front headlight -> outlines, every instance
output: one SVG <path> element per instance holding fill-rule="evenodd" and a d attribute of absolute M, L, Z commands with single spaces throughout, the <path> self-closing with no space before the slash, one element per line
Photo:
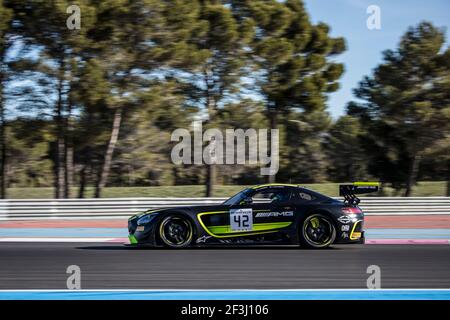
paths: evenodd
<path fill-rule="evenodd" d="M 150 222 L 155 216 L 156 215 L 148 214 L 138 219 L 137 224 L 140 225 L 146 224 Z"/>

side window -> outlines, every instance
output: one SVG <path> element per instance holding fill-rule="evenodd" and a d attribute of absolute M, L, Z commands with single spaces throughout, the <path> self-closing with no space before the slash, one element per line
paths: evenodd
<path fill-rule="evenodd" d="M 302 190 L 301 190 L 297 192 L 297 200 L 301 202 L 305 202 L 314 200 L 314 196 L 309 193 L 306 192 Z"/>
<path fill-rule="evenodd" d="M 279 189 L 272 188 L 268 188 L 270 189 L 266 189 L 259 191 L 257 191 L 252 197 L 253 203 L 257 204 L 264 203 L 270 203 L 287 202 L 291 199 L 292 193 L 289 189 L 283 188 L 277 188 Z"/>

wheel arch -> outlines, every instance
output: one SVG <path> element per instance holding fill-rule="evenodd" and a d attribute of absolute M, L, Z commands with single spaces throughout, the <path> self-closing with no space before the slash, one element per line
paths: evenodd
<path fill-rule="evenodd" d="M 157 221 L 155 223 L 154 236 L 155 242 L 159 245 L 163 245 L 162 241 L 160 237 L 159 230 L 161 222 L 168 216 L 173 215 L 180 216 L 187 219 L 191 224 L 193 231 L 192 240 L 194 243 L 199 233 L 198 228 L 198 224 L 192 216 L 192 215 L 187 212 L 184 210 L 178 210 L 175 208 L 172 210 L 168 210 L 161 213 L 158 217 Z"/>
<path fill-rule="evenodd" d="M 302 215 L 302 216 L 298 222 L 299 226 L 306 218 L 307 217 L 313 214 L 322 214 L 330 218 L 335 228 L 338 228 L 338 222 L 336 218 L 332 213 L 332 212 L 328 210 L 325 208 L 311 208 L 306 214 Z"/>
<path fill-rule="evenodd" d="M 300 239 L 302 239 L 301 233 L 303 228 L 303 224 L 306 219 L 312 215 L 316 214 L 320 214 L 325 216 L 330 219 L 331 222 L 333 226 L 334 232 L 334 238 L 330 244 L 330 245 L 336 242 L 338 231 L 338 222 L 334 216 L 331 212 L 324 208 L 310 208 L 312 209 L 308 210 L 306 214 L 302 215 L 298 222 L 297 232 L 298 240 L 299 244 L 304 245 L 304 242 Z"/>
<path fill-rule="evenodd" d="M 310 215 L 318 213 L 328 217 L 329 218 L 330 218 L 333 223 L 335 228 L 339 227 L 338 226 L 338 221 L 337 221 L 335 216 L 329 211 L 328 210 L 323 208 L 318 208 L 320 209 L 314 209 L 309 212 L 308 213 L 305 217 L 310 216 Z"/>

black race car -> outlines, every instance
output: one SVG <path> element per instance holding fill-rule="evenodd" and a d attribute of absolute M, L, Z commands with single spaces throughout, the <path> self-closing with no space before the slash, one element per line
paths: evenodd
<path fill-rule="evenodd" d="M 209 205 L 153 209 L 131 217 L 128 222 L 130 245 L 141 244 L 174 248 L 220 244 L 243 244 L 247 245 L 258 244 L 298 244 L 303 247 L 312 248 L 325 248 L 334 243 L 364 243 L 364 233 L 363 229 L 364 215 L 358 205 L 359 199 L 354 195 L 378 191 L 377 183 L 356 183 L 340 185 L 340 195 L 345 198 L 342 202 L 297 185 L 287 184 L 270 184 L 254 186 L 243 190 L 219 205 Z"/>

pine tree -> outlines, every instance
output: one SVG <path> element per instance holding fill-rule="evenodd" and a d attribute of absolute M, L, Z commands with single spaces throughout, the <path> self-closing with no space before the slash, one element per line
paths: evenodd
<path fill-rule="evenodd" d="M 95 197 L 100 197 L 109 175 L 114 151 L 118 142 L 124 114 L 129 109 L 138 106 L 138 97 L 146 87 L 156 72 L 164 73 L 164 69 L 176 64 L 182 64 L 190 58 L 189 52 L 192 47 L 186 42 L 196 25 L 191 11 L 194 7 L 191 1 L 161 1 L 153 0 L 127 1 L 111 0 L 109 1 L 99 1 L 97 11 L 97 23 L 90 36 L 98 45 L 98 53 L 99 61 L 105 73 L 105 78 L 110 87 L 110 96 L 107 107 L 113 114 L 109 138 L 105 150 L 96 185 Z"/>
<path fill-rule="evenodd" d="M 279 1 L 267 1 L 250 0 L 246 1 L 231 1 L 236 11 L 241 15 L 251 17 L 255 22 L 256 31 L 252 43 L 252 54 L 257 71 L 256 80 L 266 101 L 266 112 L 272 129 L 283 129 L 300 130 L 302 135 L 294 142 L 289 132 L 282 133 L 283 139 L 280 143 L 282 157 L 290 157 L 303 149 L 303 171 L 317 172 L 324 171 L 324 162 L 319 139 L 331 122 L 326 109 L 327 94 L 338 89 L 338 80 L 343 72 L 343 65 L 332 61 L 330 58 L 344 51 L 345 45 L 343 38 L 333 38 L 329 36 L 329 27 L 323 23 L 315 25 L 311 23 L 302 1 L 297 0 Z M 298 159 L 293 163 L 281 163 L 280 175 L 284 172 L 286 177 L 293 177 L 293 172 L 287 171 L 298 166 Z M 289 119 L 309 124 L 307 129 L 293 126 L 288 123 Z M 275 182 L 275 176 L 270 176 L 268 181 Z M 315 160 L 309 156 L 319 156 Z M 286 139 L 290 139 L 288 144 Z"/>
<path fill-rule="evenodd" d="M 355 92 L 358 98 L 365 100 L 364 104 L 360 105 L 352 104 L 349 113 L 359 117 L 368 127 L 367 133 L 379 148 L 373 155 L 389 160 L 394 176 L 401 174 L 402 180 L 397 187 L 405 187 L 405 196 L 410 196 L 414 185 L 417 179 L 422 158 L 427 154 L 434 143 L 448 137 L 450 130 L 450 106 L 449 102 L 450 82 L 450 53 L 449 48 L 443 48 L 445 41 L 444 31 L 437 28 L 427 22 L 423 22 L 418 25 L 409 29 L 402 38 L 396 51 L 388 50 L 383 53 L 383 63 L 376 68 L 372 76 L 364 78 Z M 379 161 L 378 170 L 384 170 L 388 168 L 383 161 Z"/>
<path fill-rule="evenodd" d="M 11 24 L 13 16 L 12 10 L 5 7 L 3 0 L 0 0 L 0 198 L 5 199 L 6 197 L 7 173 L 6 168 L 7 154 L 6 156 L 7 149 L 6 133 L 5 126 L 6 126 L 5 119 L 5 98 L 4 89 L 8 76 L 7 55 L 7 51 L 11 43 L 9 36 L 9 32 L 11 29 Z"/>
<path fill-rule="evenodd" d="M 252 19 L 236 17 L 230 8 L 225 5 L 223 1 L 199 1 L 197 5 L 193 5 L 193 9 L 197 11 L 197 26 L 189 42 L 195 44 L 191 52 L 199 58 L 195 62 L 179 67 L 188 74 L 182 79 L 187 95 L 207 113 L 207 127 L 217 126 L 219 122 L 217 116 L 225 100 L 237 96 L 241 87 L 241 79 L 249 70 L 245 68 L 248 57 L 245 52 L 252 35 L 253 23 Z M 206 165 L 206 197 L 213 196 L 217 165 L 212 163 Z"/>
<path fill-rule="evenodd" d="M 66 10 L 72 5 L 72 1 L 60 1 L 56 2 L 50 1 L 28 0 L 19 2 L 12 2 L 12 6 L 20 22 L 22 32 L 27 46 L 35 48 L 40 57 L 34 67 L 47 77 L 47 83 L 53 88 L 56 99 L 54 103 L 53 117 L 55 126 L 55 150 L 54 157 L 55 177 L 54 181 L 56 198 L 68 197 L 70 188 L 67 178 L 67 146 L 72 144 L 68 141 L 69 136 L 66 129 L 69 122 L 70 114 L 73 110 L 69 100 L 71 88 L 69 79 L 72 72 L 73 62 L 83 63 L 74 58 L 86 44 L 85 34 L 94 20 L 94 9 L 87 0 L 79 1 L 78 5 L 82 14 L 82 28 L 78 30 L 68 29 L 67 22 L 69 15 Z"/>
<path fill-rule="evenodd" d="M 367 157 L 361 145 L 361 138 L 364 134 L 364 130 L 357 118 L 346 115 L 341 117 L 333 124 L 328 133 L 324 142 L 324 146 L 328 159 L 332 159 L 329 164 L 329 175 L 333 180 L 338 182 L 351 181 L 364 181 L 367 175 Z"/>

